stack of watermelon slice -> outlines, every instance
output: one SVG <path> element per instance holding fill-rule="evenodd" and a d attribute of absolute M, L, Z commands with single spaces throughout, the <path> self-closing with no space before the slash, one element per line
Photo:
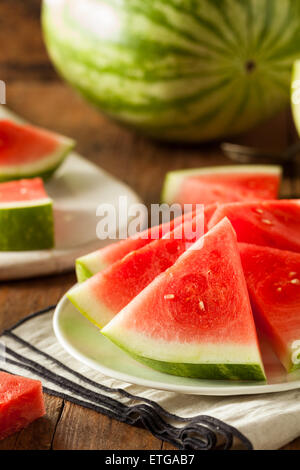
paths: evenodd
<path fill-rule="evenodd" d="M 197 171 L 187 173 L 172 184 L 168 202 L 186 202 L 179 186 L 201 187 L 198 195 L 188 190 L 188 203 L 205 203 L 203 215 L 193 213 L 174 220 L 168 235 L 166 226 L 160 226 L 79 259 L 76 264 L 79 281 L 85 281 L 73 288 L 68 295 L 71 302 L 113 342 L 137 360 L 157 370 L 176 375 L 198 378 L 263 381 L 265 376 L 256 329 L 262 329 L 288 373 L 300 367 L 300 320 L 298 315 L 300 307 L 300 201 L 277 200 L 281 173 L 279 167 L 237 167 L 230 173 L 229 169 L 203 170 L 196 176 Z M 183 227 L 190 227 L 201 217 L 204 234 L 195 234 L 192 245 L 185 239 L 178 240 L 174 234 Z M 174 198 L 174 187 L 179 188 L 180 200 Z M 159 239 L 153 240 L 150 234 L 155 234 Z M 201 181 L 204 175 L 205 184 Z"/>
<path fill-rule="evenodd" d="M 45 249 L 51 249 L 54 245 L 54 235 L 52 202 L 45 192 L 42 179 L 49 178 L 61 164 L 75 144 L 72 140 L 40 128 L 18 122 L 17 118 L 1 107 L 0 112 L 0 251 L 23 251 Z"/>

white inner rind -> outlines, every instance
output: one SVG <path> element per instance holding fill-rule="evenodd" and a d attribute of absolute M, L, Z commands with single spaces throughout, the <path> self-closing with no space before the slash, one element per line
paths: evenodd
<path fill-rule="evenodd" d="M 77 262 L 81 263 L 84 266 L 93 274 L 95 274 L 103 270 L 107 267 L 107 264 L 103 261 L 99 252 L 100 251 L 96 251 L 77 259 Z"/>
<path fill-rule="evenodd" d="M 14 209 L 32 207 L 48 205 L 50 205 L 53 203 L 52 199 L 48 198 L 44 198 L 42 199 L 23 201 L 18 201 L 6 202 L 0 203 L 0 210 L 3 209 Z"/>
<path fill-rule="evenodd" d="M 174 171 L 167 174 L 163 190 L 163 199 L 165 203 L 173 203 L 178 191 L 178 190 L 185 178 L 192 176 L 198 176 L 222 174 L 256 174 L 277 175 L 280 177 L 282 174 L 282 169 L 280 166 L 272 165 L 248 165 L 242 166 L 237 165 L 233 166 L 229 166 L 209 167 L 201 169 L 190 169 Z"/>
<path fill-rule="evenodd" d="M 115 342 L 129 351 L 137 355 L 159 361 L 175 363 L 200 364 L 258 364 L 262 365 L 260 354 L 256 343 L 247 345 L 230 343 L 201 343 L 170 341 L 166 341 L 158 339 L 154 339 L 147 335 L 127 328 L 119 320 L 120 318 L 118 314 L 109 324 L 100 331 Z"/>
<path fill-rule="evenodd" d="M 111 321 L 115 314 L 107 307 L 102 303 L 93 295 L 92 290 L 89 286 L 89 281 L 75 287 L 68 295 L 68 297 L 74 305 L 78 308 L 80 312 L 84 315 L 93 323 L 98 327 L 101 328 L 103 327 Z"/>

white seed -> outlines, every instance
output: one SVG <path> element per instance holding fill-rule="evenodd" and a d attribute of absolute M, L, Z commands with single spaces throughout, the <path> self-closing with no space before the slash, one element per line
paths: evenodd
<path fill-rule="evenodd" d="M 166 294 L 165 296 L 164 294 L 164 299 L 167 300 L 171 300 L 175 298 L 175 295 L 173 294 Z"/>
<path fill-rule="evenodd" d="M 203 301 L 201 301 L 203 300 L 199 301 L 199 306 L 202 311 L 205 311 L 205 306 Z"/>
<path fill-rule="evenodd" d="M 256 208 L 255 211 L 259 214 L 263 214 L 263 210 L 259 208 Z"/>
<path fill-rule="evenodd" d="M 298 279 L 294 279 L 290 281 L 291 284 L 296 285 L 300 285 L 300 280 Z"/>
<path fill-rule="evenodd" d="M 278 287 L 277 290 L 278 292 L 282 292 L 282 287 Z"/>
<path fill-rule="evenodd" d="M 268 219 L 262 219 L 262 223 L 266 224 L 267 225 L 272 225 L 272 222 Z"/>

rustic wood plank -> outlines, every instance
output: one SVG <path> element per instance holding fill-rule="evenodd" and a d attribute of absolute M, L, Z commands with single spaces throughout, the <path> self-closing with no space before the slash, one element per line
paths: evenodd
<path fill-rule="evenodd" d="M 283 447 L 281 450 L 300 450 L 300 438 L 297 439 L 291 443 Z"/>
<path fill-rule="evenodd" d="M 51 450 L 53 437 L 55 432 L 56 426 L 61 414 L 63 406 L 63 401 L 59 398 L 44 394 L 46 411 L 46 415 L 32 423 L 25 429 L 24 429 L 12 436 L 0 442 L 0 450 Z"/>
<path fill-rule="evenodd" d="M 53 442 L 53 449 L 56 450 L 154 450 L 160 450 L 161 446 L 161 441 L 157 439 L 144 429 L 136 428 L 109 418 L 91 410 L 66 402 L 63 411 L 62 415 L 57 426 Z"/>
<path fill-rule="evenodd" d="M 1 55 L 1 62 L 9 64 L 17 64 L 14 76 L 18 76 L 18 67 L 35 64 L 48 64 L 49 62 L 40 29 L 40 10 L 41 0 L 26 0 L 25 2 L 18 0 L 2 0 L 0 3 L 0 33 Z M 38 74 L 35 79 L 39 79 Z"/>
<path fill-rule="evenodd" d="M 175 447 L 171 444 L 167 442 L 163 442 L 162 445 L 162 450 L 166 451 L 171 450 L 177 450 L 176 447 Z"/>
<path fill-rule="evenodd" d="M 17 321 L 31 313 L 45 308 L 50 305 L 56 304 L 62 296 L 75 282 L 75 275 L 72 273 L 59 276 L 30 280 L 0 283 L 0 332 L 16 323 Z"/>

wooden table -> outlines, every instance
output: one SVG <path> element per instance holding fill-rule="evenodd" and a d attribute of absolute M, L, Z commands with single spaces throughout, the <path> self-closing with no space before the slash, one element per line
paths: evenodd
<path fill-rule="evenodd" d="M 152 142 L 121 128 L 109 121 L 87 104 L 59 79 L 51 65 L 43 44 L 39 21 L 40 9 L 40 0 L 0 0 L 0 79 L 7 83 L 7 104 L 14 110 L 32 122 L 75 138 L 78 144 L 78 151 L 103 168 L 127 183 L 148 203 L 157 202 L 165 173 L 171 169 L 228 163 L 216 145 L 185 147 L 181 145 L 169 146 Z M 58 398 L 45 395 L 48 416 L 34 423 L 27 429 L 1 442 L 0 450 L 7 449 L 145 449 L 152 450 L 169 449 L 173 447 L 153 437 L 149 432 L 126 425 Z M 53 277 L 0 284 L 0 331 L 10 326 L 22 317 L 56 302 L 75 281 L 74 273 Z M 235 141 L 271 149 L 282 149 L 295 138 L 292 120 L 287 110 L 268 123 L 240 138 Z M 300 194 L 300 179 L 286 177 L 282 195 L 290 196 L 291 192 Z M 300 449 L 300 439 L 285 448 Z"/>

